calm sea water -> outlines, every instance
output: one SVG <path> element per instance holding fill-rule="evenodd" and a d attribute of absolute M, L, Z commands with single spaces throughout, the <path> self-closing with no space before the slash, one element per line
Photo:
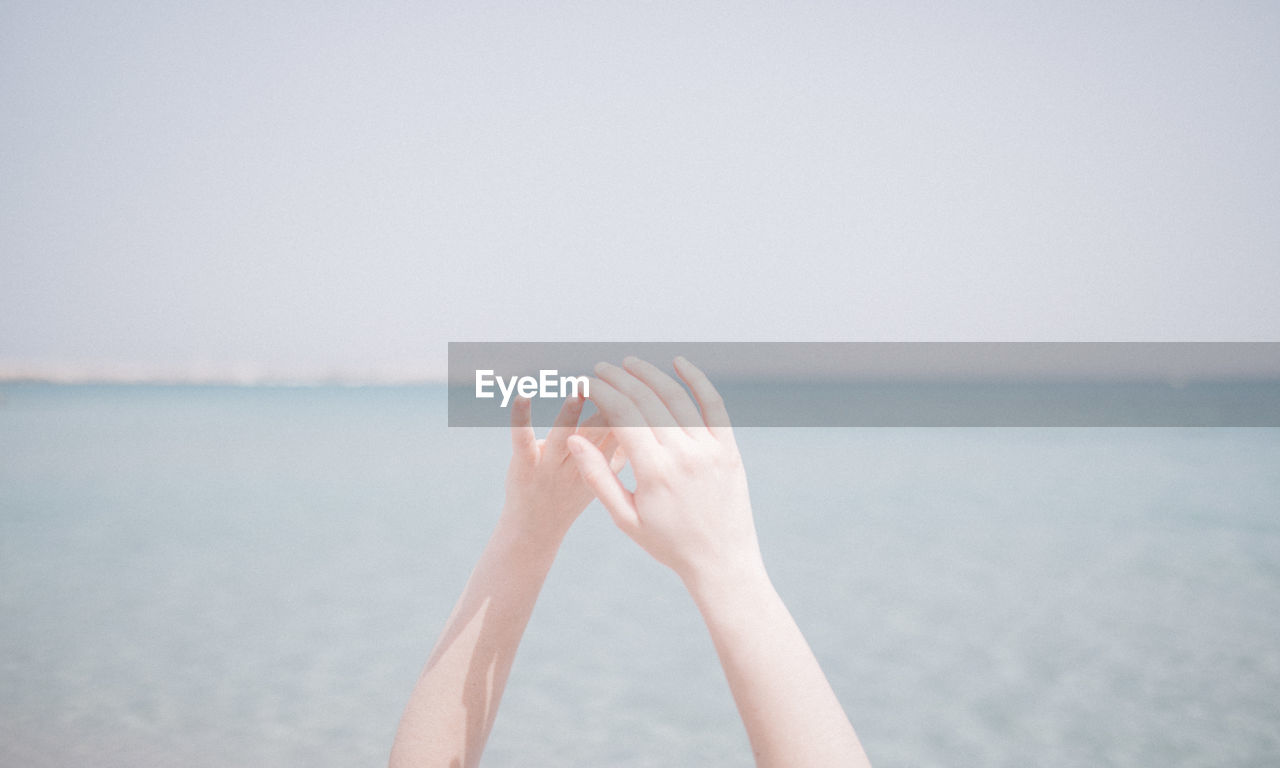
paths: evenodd
<path fill-rule="evenodd" d="M 0 395 L 0 765 L 358 766 L 384 764 L 401 707 L 496 517 L 508 444 L 501 430 L 446 428 L 443 388 L 239 388 L 5 386 Z M 1274 766 L 1280 759 L 1280 429 L 754 429 L 739 433 L 769 570 L 827 671 L 876 765 L 913 766 Z M 708 639 L 678 581 L 638 551 L 594 505 L 571 532 L 528 628 L 486 756 L 486 765 L 746 766 L 748 745 Z"/>

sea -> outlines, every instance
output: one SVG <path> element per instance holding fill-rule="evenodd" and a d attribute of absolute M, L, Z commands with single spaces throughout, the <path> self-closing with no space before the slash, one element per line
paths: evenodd
<path fill-rule="evenodd" d="M 502 429 L 449 427 L 444 386 L 233 386 L 0 384 L 0 766 L 384 766 L 401 709 L 497 518 L 510 442 Z M 1070 427 L 753 428 L 738 429 L 767 569 L 831 681 L 875 766 L 1280 766 L 1280 428 Z M 525 634 L 482 765 L 493 766 L 750 766 L 752 754 L 706 631 L 679 580 L 643 553 L 593 503 L 568 535 Z"/>

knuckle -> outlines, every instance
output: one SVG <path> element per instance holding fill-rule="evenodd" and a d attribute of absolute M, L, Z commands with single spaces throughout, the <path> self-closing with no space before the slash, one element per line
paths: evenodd
<path fill-rule="evenodd" d="M 678 461 L 679 465 L 683 466 L 696 459 L 698 451 L 696 443 L 690 440 L 678 440 L 671 443 L 670 450 L 674 458 Z"/>
<path fill-rule="evenodd" d="M 685 452 L 680 463 L 680 467 L 683 472 L 690 474 L 700 474 L 704 472 L 714 464 L 714 460 L 711 454 L 710 454 L 700 446 L 690 446 Z"/>

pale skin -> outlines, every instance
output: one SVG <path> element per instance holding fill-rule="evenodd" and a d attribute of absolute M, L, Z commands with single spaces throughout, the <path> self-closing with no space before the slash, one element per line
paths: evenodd
<path fill-rule="evenodd" d="M 856 734 L 807 643 L 767 575 L 758 545 L 745 473 L 723 400 L 704 374 L 685 359 L 676 357 L 675 370 L 697 398 L 696 405 L 681 385 L 653 365 L 629 357 L 622 367 L 601 363 L 590 386 L 591 398 L 608 420 L 634 469 L 635 490 L 627 490 L 611 470 L 606 456 L 586 438 L 571 437 L 568 444 L 585 478 L 622 531 L 681 578 L 706 622 L 759 766 L 796 768 L 870 765 Z"/>
<path fill-rule="evenodd" d="M 694 393 L 696 404 L 672 378 L 645 361 L 627 357 L 622 367 L 601 363 L 590 385 L 591 398 L 600 412 L 579 427 L 581 399 L 569 399 L 545 441 L 534 439 L 526 400 L 512 406 L 513 456 L 507 479 L 507 497 L 499 523 L 431 655 L 403 715 L 392 750 L 391 765 L 468 768 L 479 763 L 521 637 L 562 538 L 594 494 L 602 501 L 617 526 L 652 556 L 680 576 L 706 622 L 759 765 L 796 767 L 870 766 L 855 733 L 805 639 L 769 580 L 758 546 L 745 475 L 728 416 L 718 393 L 703 373 L 683 358 L 676 358 L 675 371 Z M 632 464 L 637 487 L 629 491 L 616 476 L 625 456 Z"/>
<path fill-rule="evenodd" d="M 507 474 L 505 502 L 496 527 L 421 674 L 400 721 L 390 759 L 392 767 L 427 766 L 445 768 L 471 768 L 477 765 L 495 718 L 516 651 L 544 581 L 566 532 L 593 497 L 567 450 L 567 439 L 572 435 L 590 445 L 602 459 L 616 451 L 615 438 L 598 414 L 577 426 L 583 405 L 581 397 L 568 398 L 546 440 L 537 440 L 530 422 L 530 402 L 523 398 L 512 405 L 512 457 Z"/>

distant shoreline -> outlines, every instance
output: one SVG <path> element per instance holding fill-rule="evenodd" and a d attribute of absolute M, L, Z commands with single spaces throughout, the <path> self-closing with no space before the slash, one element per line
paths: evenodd
<path fill-rule="evenodd" d="M 322 378 L 263 377 L 247 378 L 221 377 L 130 377 L 72 376 L 10 376 L 0 375 L 0 386 L 22 384 L 28 385 L 89 386 L 228 387 L 248 388 L 259 387 L 303 388 L 324 387 L 397 387 L 447 385 L 444 378 L 411 377 L 395 378 L 330 377 Z"/>
<path fill-rule="evenodd" d="M 159 367 L 142 365 L 6 364 L 0 362 L 0 384 L 31 383 L 78 385 L 137 385 L 250 386 L 398 386 L 440 384 L 447 382 L 444 373 L 436 373 L 425 367 L 407 365 L 394 367 L 346 370 L 294 368 L 273 371 L 260 366 L 244 365 L 216 366 L 212 365 L 172 366 Z"/>
<path fill-rule="evenodd" d="M 1141 385 L 1177 389 L 1189 386 L 1222 385 L 1280 385 L 1280 377 L 1268 375 L 1222 375 L 1218 374 L 1176 378 L 1149 376 L 1115 377 L 1059 376 L 863 376 L 796 378 L 751 376 L 721 378 L 721 385 L 733 388 L 745 386 L 819 386 L 844 385 L 881 387 L 904 386 L 994 386 L 1009 385 L 1046 387 L 1080 385 L 1108 387 Z M 442 376 L 375 376 L 341 375 L 314 377 L 294 376 L 142 376 L 116 375 L 42 375 L 8 374 L 0 372 L 0 385 L 35 384 L 74 386 L 176 386 L 211 387 L 383 387 L 438 386 L 469 391 L 470 383 L 452 382 Z"/>

